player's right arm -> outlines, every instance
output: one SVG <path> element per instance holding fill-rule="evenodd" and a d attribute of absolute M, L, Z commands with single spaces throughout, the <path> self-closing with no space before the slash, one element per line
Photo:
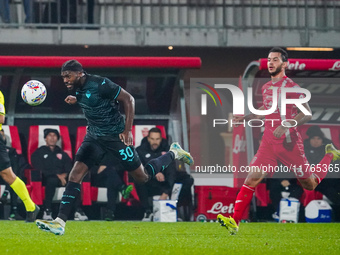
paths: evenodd
<path fill-rule="evenodd" d="M 263 119 L 266 117 L 263 115 L 257 115 L 252 113 L 244 116 L 238 115 L 234 115 L 233 117 L 233 121 L 234 123 L 244 121 L 242 120 L 248 121 L 252 119 Z M 263 105 L 257 110 L 265 110 L 264 106 Z"/>
<path fill-rule="evenodd" d="M 77 103 L 77 98 L 75 96 L 69 95 L 65 98 L 65 100 L 64 101 L 69 104 L 71 105 Z"/>

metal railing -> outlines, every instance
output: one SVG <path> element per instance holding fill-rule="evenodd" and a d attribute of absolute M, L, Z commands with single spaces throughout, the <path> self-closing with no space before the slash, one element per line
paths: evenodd
<path fill-rule="evenodd" d="M 83 28 L 145 28 L 162 29 L 166 28 L 177 29 L 233 29 L 237 30 L 252 29 L 288 29 L 299 30 L 308 28 L 310 30 L 340 30 L 340 1 L 336 0 L 35 0 L 12 0 L 9 7 L 10 14 L 8 15 L 4 6 L 0 6 L 1 20 L 0 27 L 36 27 Z"/>

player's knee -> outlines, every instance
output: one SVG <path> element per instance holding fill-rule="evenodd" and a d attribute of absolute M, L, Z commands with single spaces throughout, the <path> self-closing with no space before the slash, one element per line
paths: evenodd
<path fill-rule="evenodd" d="M 246 185 L 250 187 L 256 187 L 261 180 L 256 179 L 252 178 L 247 178 L 244 183 Z"/>
<path fill-rule="evenodd" d="M 145 173 L 144 175 L 139 175 L 134 178 L 136 182 L 140 183 L 138 184 L 143 184 L 147 182 L 149 178 L 148 177 Z"/>
<path fill-rule="evenodd" d="M 246 185 L 251 187 L 255 187 L 261 182 L 264 177 L 264 174 L 259 171 L 255 171 L 257 172 L 253 172 L 249 173 L 244 183 Z"/>
<path fill-rule="evenodd" d="M 141 165 L 136 169 L 134 170 L 129 172 L 129 173 L 137 183 L 142 184 L 146 183 L 149 179 L 149 176 L 147 172 L 146 168 L 145 168 Z"/>
<path fill-rule="evenodd" d="M 69 175 L 69 181 L 77 183 L 80 183 L 84 177 L 87 173 L 88 172 L 88 168 L 84 163 L 80 162 L 76 162 L 75 166 L 74 166 Z"/>
<path fill-rule="evenodd" d="M 11 168 L 7 168 L 5 169 L 1 171 L 0 170 L 0 175 L 4 181 L 8 183 L 8 184 L 12 184 L 15 180 L 17 176 L 14 173 Z"/>
<path fill-rule="evenodd" d="M 314 185 L 306 184 L 308 185 L 302 185 L 304 189 L 311 191 L 315 189 L 316 188 L 312 186 Z"/>
<path fill-rule="evenodd" d="M 70 183 L 71 182 L 80 183 L 82 178 L 80 177 L 82 176 L 76 175 L 70 175 L 69 178 Z"/>

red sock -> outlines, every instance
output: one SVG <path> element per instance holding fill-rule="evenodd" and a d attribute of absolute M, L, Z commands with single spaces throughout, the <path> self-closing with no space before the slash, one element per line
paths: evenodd
<path fill-rule="evenodd" d="M 241 220 L 245 210 L 250 203 L 252 199 L 255 189 L 244 184 L 241 188 L 241 189 L 237 196 L 235 203 L 235 207 L 233 217 L 238 225 Z"/>
<path fill-rule="evenodd" d="M 320 171 L 314 171 L 314 176 L 316 177 L 318 184 L 325 178 L 328 172 L 328 168 L 333 158 L 333 154 L 331 153 L 327 153 L 319 163 L 318 165 L 320 166 L 322 170 Z M 328 167 L 325 167 L 326 166 Z"/>

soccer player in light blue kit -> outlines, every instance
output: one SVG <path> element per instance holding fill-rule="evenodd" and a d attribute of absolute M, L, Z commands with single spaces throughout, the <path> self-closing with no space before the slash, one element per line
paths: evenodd
<path fill-rule="evenodd" d="M 61 74 L 63 80 L 69 91 L 76 89 L 76 96 L 68 95 L 64 101 L 69 104 L 73 104 L 78 103 L 82 108 L 88 123 L 87 133 L 82 144 L 76 154 L 75 163 L 69 175 L 69 180 L 62 198 L 57 218 L 52 221 L 36 220 L 36 224 L 40 229 L 51 232 L 57 235 L 63 235 L 65 230 L 65 225 L 76 199 L 80 193 L 80 184 L 83 178 L 91 167 L 96 164 L 99 165 L 104 156 L 108 156 L 112 158 L 115 163 L 123 166 L 137 182 L 145 183 L 151 179 L 159 172 L 166 168 L 174 159 L 180 160 L 189 165 L 193 165 L 193 159 L 190 154 L 182 149 L 178 143 L 173 143 L 170 148 L 169 152 L 149 162 L 144 168 L 135 149 L 132 145 L 133 139 L 131 131 L 134 117 L 134 98 L 125 90 L 107 78 L 88 74 L 84 71 L 82 66 L 77 60 L 69 60 L 62 65 Z M 119 110 L 119 103 L 123 104 L 126 117 L 125 121 Z"/>

